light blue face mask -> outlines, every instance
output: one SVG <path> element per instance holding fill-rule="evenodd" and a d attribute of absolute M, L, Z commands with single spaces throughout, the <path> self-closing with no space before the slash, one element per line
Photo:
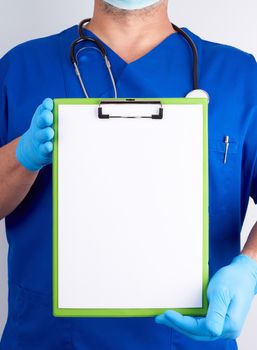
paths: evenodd
<path fill-rule="evenodd" d="M 154 4 L 160 1 L 160 0 L 119 0 L 103 0 L 106 2 L 114 6 L 115 7 L 122 9 L 131 10 L 137 9 L 141 9 Z"/>

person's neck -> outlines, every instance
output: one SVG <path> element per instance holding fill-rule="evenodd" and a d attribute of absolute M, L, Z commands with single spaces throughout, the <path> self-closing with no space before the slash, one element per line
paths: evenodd
<path fill-rule="evenodd" d="M 168 36 L 175 32 L 170 23 L 167 12 L 167 1 L 164 0 L 159 3 L 145 9 L 139 10 L 128 11 L 116 9 L 105 3 L 101 0 L 96 0 L 95 3 L 94 14 L 92 19 L 86 27 L 96 35 L 125 61 L 129 63 L 141 57 L 156 46 Z"/>

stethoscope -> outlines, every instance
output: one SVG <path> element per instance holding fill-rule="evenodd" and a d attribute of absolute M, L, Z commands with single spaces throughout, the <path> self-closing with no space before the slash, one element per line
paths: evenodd
<path fill-rule="evenodd" d="M 77 45 L 82 43 L 89 42 L 96 44 L 96 48 L 101 54 L 105 63 L 110 79 L 112 83 L 114 94 L 114 98 L 118 97 L 117 89 L 115 81 L 113 75 L 110 62 L 108 58 L 106 50 L 102 43 L 97 39 L 85 35 L 84 30 L 84 25 L 92 20 L 90 19 L 85 19 L 80 22 L 78 29 L 79 34 L 79 38 L 74 41 L 71 45 L 70 51 L 70 55 L 71 61 L 74 66 L 75 72 L 77 76 L 84 94 L 86 98 L 90 98 L 89 97 L 87 90 L 83 81 L 78 62 L 78 53 L 85 49 L 81 49 L 75 54 L 75 49 Z M 172 22 L 171 24 L 175 31 L 179 32 L 187 41 L 192 49 L 193 57 L 193 90 L 188 93 L 185 97 L 192 98 L 207 98 L 209 101 L 209 96 L 207 92 L 199 88 L 198 69 L 198 52 L 197 48 L 195 44 L 188 34 L 174 24 Z M 94 49 L 94 47 L 90 47 L 90 49 Z"/>

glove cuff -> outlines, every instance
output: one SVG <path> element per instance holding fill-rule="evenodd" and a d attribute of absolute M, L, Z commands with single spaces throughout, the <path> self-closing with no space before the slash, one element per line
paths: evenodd
<path fill-rule="evenodd" d="M 241 254 L 239 255 L 233 259 L 232 263 L 239 263 L 240 265 L 245 267 L 245 269 L 247 269 L 253 277 L 255 281 L 255 294 L 257 294 L 257 261 L 247 255 L 243 254 Z"/>

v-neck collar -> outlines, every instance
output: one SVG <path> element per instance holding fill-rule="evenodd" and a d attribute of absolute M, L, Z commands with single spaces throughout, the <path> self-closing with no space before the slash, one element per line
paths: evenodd
<path fill-rule="evenodd" d="M 141 78 L 148 76 L 145 72 L 146 63 L 151 63 L 153 74 L 156 70 L 155 64 L 157 63 L 161 64 L 162 60 L 169 60 L 173 61 L 173 57 L 177 57 L 178 49 L 185 48 L 184 44 L 189 45 L 184 37 L 178 32 L 171 34 L 146 54 L 130 63 L 127 63 L 106 44 L 92 32 L 85 28 L 87 35 L 98 39 L 102 43 L 106 50 L 109 59 L 111 63 L 117 87 L 120 85 L 120 96 L 118 97 L 128 94 L 128 97 L 132 94 L 122 91 L 124 83 L 126 85 L 132 81 L 136 84 L 137 79 L 131 77 L 136 73 L 134 72 L 143 72 Z M 65 88 L 67 97 L 84 97 L 76 75 L 74 73 L 74 68 L 71 63 L 69 54 L 71 42 L 78 38 L 78 25 L 75 25 L 61 32 L 60 41 L 60 62 L 63 68 Z M 191 38 L 197 46 L 199 54 L 199 66 L 201 66 L 201 51 L 200 38 L 185 27 L 180 28 L 185 31 Z M 110 97 L 113 95 L 113 91 L 106 90 L 92 95 L 99 97 Z M 162 95 L 166 96 L 165 92 L 168 87 L 165 83 L 162 87 Z M 170 55 L 167 56 L 167 48 L 169 49 L 173 47 L 175 51 Z M 177 96 L 176 92 L 171 91 L 167 94 L 170 96 Z M 138 91 L 132 89 L 134 95 L 136 94 L 141 96 Z M 146 91 L 149 83 L 145 81 Z M 148 94 L 155 95 L 150 92 Z M 199 74 L 201 73 L 199 68 Z M 145 90 L 144 94 L 147 94 Z"/>
<path fill-rule="evenodd" d="M 91 31 L 85 27 L 85 34 L 96 39 L 100 41 L 105 48 L 107 52 L 108 56 L 115 58 L 116 63 L 118 60 L 122 66 L 129 66 L 138 63 L 151 56 L 161 49 L 161 48 L 166 46 L 171 43 L 175 44 L 182 40 L 187 41 L 179 32 L 172 33 L 164 39 L 152 49 L 142 56 L 135 60 L 129 63 L 123 59 L 110 47 L 100 38 Z M 67 29 L 67 37 L 69 41 L 70 39 L 69 46 L 72 41 L 78 38 L 78 25 L 75 25 Z M 199 52 L 200 48 L 198 46 L 198 41 L 201 39 L 197 35 L 192 32 L 186 27 L 181 27 L 181 29 L 189 35 L 196 45 Z"/>
<path fill-rule="evenodd" d="M 105 47 L 107 54 L 108 57 L 111 56 L 115 57 L 117 61 L 118 60 L 124 64 L 124 66 L 131 66 L 136 64 L 144 60 L 153 55 L 153 54 L 169 44 L 169 43 L 181 40 L 181 34 L 177 32 L 173 33 L 172 33 L 165 38 L 158 44 L 150 50 L 148 52 L 137 59 L 136 59 L 131 62 L 127 62 L 119 55 L 108 45 L 100 38 L 94 33 L 90 30 L 84 27 L 84 31 L 87 36 L 94 38 L 100 41 L 103 46 Z M 187 28 L 183 27 L 182 30 L 187 30 Z"/>
<path fill-rule="evenodd" d="M 90 30 L 86 28 L 85 27 L 84 31 L 87 36 L 91 37 L 100 41 L 102 45 L 104 45 L 105 48 L 108 54 L 114 56 L 125 65 L 128 66 L 133 65 L 143 60 L 148 58 L 149 55 L 150 57 L 153 53 L 169 43 L 173 40 L 176 40 L 179 35 L 179 33 L 178 32 L 172 33 L 165 38 L 159 43 L 154 47 L 143 55 L 131 62 L 126 61 L 115 51 L 100 38 L 94 33 Z"/>

